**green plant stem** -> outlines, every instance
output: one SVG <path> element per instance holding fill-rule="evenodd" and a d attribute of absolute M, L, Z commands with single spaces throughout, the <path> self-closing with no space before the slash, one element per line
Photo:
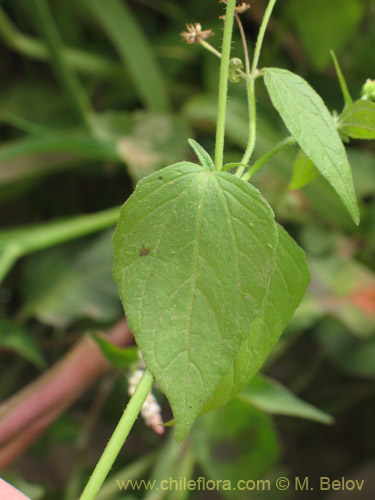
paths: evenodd
<path fill-rule="evenodd" d="M 126 439 L 140 411 L 147 396 L 151 389 L 154 382 L 153 375 L 146 369 L 120 420 L 92 474 L 79 500 L 93 500 L 99 491 Z"/>
<path fill-rule="evenodd" d="M 260 54 L 261 50 L 266 29 L 270 19 L 274 7 L 277 0 L 270 0 L 265 12 L 259 31 L 254 52 L 252 63 L 251 71 L 253 76 L 254 76 L 257 70 Z"/>
<path fill-rule="evenodd" d="M 128 465 L 124 468 L 115 474 L 112 474 L 110 478 L 106 481 L 98 494 L 95 500 L 110 500 L 118 495 L 119 491 L 119 482 L 121 485 L 123 481 L 132 480 L 142 477 L 152 465 L 159 457 L 159 450 L 157 450 L 141 457 Z"/>
<path fill-rule="evenodd" d="M 248 109 L 249 117 L 249 131 L 247 148 L 241 160 L 241 163 L 248 164 L 254 151 L 256 140 L 256 110 L 255 87 L 255 80 L 257 76 L 259 59 L 262 46 L 266 29 L 270 19 L 276 0 L 270 0 L 265 12 L 259 31 L 253 56 L 250 74 L 247 75 L 247 82 L 246 86 L 247 92 Z M 237 176 L 241 177 L 244 171 L 244 167 L 239 167 L 236 173 Z"/>
<path fill-rule="evenodd" d="M 220 68 L 218 102 L 218 109 L 216 135 L 215 152 L 215 169 L 220 171 L 223 165 L 225 127 L 227 100 L 228 84 L 229 68 L 231 45 L 236 0 L 228 0 L 227 4 L 223 38 L 222 53 Z"/>
<path fill-rule="evenodd" d="M 37 251 L 45 249 L 64 242 L 90 234 L 111 226 L 116 223 L 120 212 L 120 207 L 115 207 L 103 211 L 88 215 L 74 217 L 61 221 L 46 223 L 31 227 L 14 228 L 0 232 L 0 282 L 1 282 L 18 258 Z"/>
<path fill-rule="evenodd" d="M 245 172 L 242 178 L 247 181 L 267 162 L 273 157 L 280 151 L 287 147 L 296 143 L 295 137 L 289 136 L 283 140 L 279 143 L 273 148 L 256 161 L 247 172 Z"/>
<path fill-rule="evenodd" d="M 242 164 L 247 164 L 250 160 L 255 147 L 256 137 L 256 110 L 255 87 L 255 82 L 251 75 L 247 77 L 247 81 L 246 85 L 247 93 L 248 109 L 249 117 L 249 130 L 248 141 L 246 149 L 241 161 Z M 244 167 L 242 166 L 237 170 L 235 175 L 241 177 L 244 171 Z"/>
<path fill-rule="evenodd" d="M 93 113 L 90 103 L 79 80 L 73 70 L 67 63 L 64 56 L 64 50 L 62 42 L 46 0 L 30 0 L 31 5 L 36 19 L 45 38 L 51 57 L 51 61 L 54 65 L 56 73 L 71 102 L 73 108 L 76 113 L 88 130 L 92 129 L 90 117 Z"/>

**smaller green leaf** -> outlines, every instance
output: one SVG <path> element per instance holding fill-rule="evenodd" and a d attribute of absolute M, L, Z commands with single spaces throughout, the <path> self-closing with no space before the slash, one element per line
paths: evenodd
<path fill-rule="evenodd" d="M 121 348 L 113 344 L 104 338 L 105 337 L 94 331 L 90 332 L 90 334 L 95 341 L 99 347 L 103 355 L 107 358 L 110 363 L 121 370 L 127 368 L 131 364 L 138 360 L 137 351 L 136 347 Z"/>
<path fill-rule="evenodd" d="M 6 348 L 16 352 L 39 368 L 41 369 L 45 367 L 46 363 L 39 349 L 34 340 L 23 327 L 12 322 L 6 319 L 0 319 L 0 347 Z"/>
<path fill-rule="evenodd" d="M 340 132 L 342 132 L 349 137 L 355 139 L 375 139 L 375 103 L 368 100 L 361 99 L 356 101 L 346 108 L 340 116 L 338 127 Z"/>
<path fill-rule="evenodd" d="M 291 180 L 289 184 L 289 189 L 296 190 L 301 188 L 318 177 L 319 176 L 319 172 L 316 168 L 313 162 L 300 150 L 296 158 L 293 168 L 293 175 Z"/>
<path fill-rule="evenodd" d="M 251 381 L 249 385 L 238 394 L 237 398 L 248 403 L 258 409 L 272 414 L 285 415 L 298 417 L 316 421 L 327 424 L 331 424 L 334 420 L 331 416 L 308 403 L 302 400 L 296 396 L 280 383 L 268 377 L 262 375 L 258 375 Z"/>
<path fill-rule="evenodd" d="M 196 154 L 198 158 L 201 163 L 201 165 L 214 172 L 215 168 L 215 167 L 212 159 L 205 149 L 197 142 L 193 139 L 188 139 L 188 142 Z"/>
<path fill-rule="evenodd" d="M 351 169 L 344 146 L 337 131 L 335 122 L 320 96 L 316 92 L 303 78 L 287 70 L 278 68 L 265 68 L 264 80 L 272 102 L 290 132 L 295 138 L 301 148 L 331 185 L 340 197 L 355 223 L 359 225 L 360 217 L 352 176 Z"/>

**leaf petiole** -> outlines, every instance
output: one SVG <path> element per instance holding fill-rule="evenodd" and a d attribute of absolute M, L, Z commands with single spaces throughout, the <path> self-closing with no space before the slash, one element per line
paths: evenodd
<path fill-rule="evenodd" d="M 242 177 L 243 180 L 248 181 L 263 165 L 273 157 L 280 151 L 291 145 L 295 144 L 297 142 L 293 136 L 289 136 L 280 142 L 273 148 L 256 161 L 251 167 Z"/>
<path fill-rule="evenodd" d="M 246 86 L 247 90 L 248 109 L 249 117 L 249 131 L 247 148 L 241 160 L 241 163 L 248 164 L 254 151 L 256 140 L 256 110 L 255 87 L 255 79 L 259 77 L 259 73 L 257 68 L 264 37 L 266 29 L 270 19 L 276 0 L 270 0 L 265 12 L 259 31 L 253 56 L 250 75 L 249 73 Z M 244 171 L 244 167 L 239 167 L 235 175 L 241 177 Z"/>
<path fill-rule="evenodd" d="M 229 68 L 231 45 L 236 0 L 228 0 L 227 5 L 225 19 L 223 40 L 219 82 L 218 103 L 217 125 L 216 132 L 215 155 L 215 166 L 216 170 L 221 170 L 223 165 L 224 147 L 225 125 L 226 118 L 227 96 L 228 86 Z"/>

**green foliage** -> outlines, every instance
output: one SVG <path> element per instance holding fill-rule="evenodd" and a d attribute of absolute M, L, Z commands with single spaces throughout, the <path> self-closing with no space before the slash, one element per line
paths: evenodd
<path fill-rule="evenodd" d="M 335 124 L 329 112 L 320 97 L 304 79 L 286 70 L 275 68 L 266 68 L 264 79 L 273 104 L 280 114 L 285 124 L 304 152 L 309 157 L 320 172 L 330 183 L 341 198 L 356 224 L 359 224 L 359 212 L 355 195 L 351 171 L 344 147 L 336 130 Z"/>
<path fill-rule="evenodd" d="M 375 368 L 374 364 L 375 354 L 375 336 L 373 335 L 368 338 L 362 339 L 355 338 L 346 330 L 332 321 L 326 320 L 323 324 L 325 330 L 318 333 L 318 340 L 324 350 L 338 367 L 345 373 L 352 376 L 366 378 L 372 380 L 375 378 Z"/>
<path fill-rule="evenodd" d="M 359 456 L 365 467 L 372 452 L 368 431 L 372 424 L 371 402 L 374 374 L 374 314 L 375 188 L 373 139 L 374 135 L 373 12 L 375 0 L 280 0 L 265 36 L 260 59 L 262 65 L 285 67 L 304 76 L 325 100 L 331 115 L 307 83 L 288 71 L 254 66 L 249 76 L 236 25 L 231 50 L 230 77 L 239 83 L 228 87 L 224 160 L 216 165 L 232 175 L 213 172 L 214 131 L 218 114 L 218 59 L 198 45 L 183 46 L 178 34 L 187 22 L 196 21 L 217 34 L 210 41 L 216 54 L 221 50 L 223 5 L 204 2 L 95 0 L 55 2 L 48 0 L 18 1 L 2 0 L 0 11 L 1 66 L 0 101 L 0 194 L 1 212 L 0 249 L 0 361 L 1 394 L 10 396 L 27 384 L 35 370 L 25 359 L 41 369 L 66 355 L 72 338 L 111 326 L 124 316 L 111 275 L 112 258 L 109 233 L 89 240 L 83 237 L 115 225 L 121 204 L 138 181 L 142 180 L 126 204 L 115 240 L 115 255 L 132 261 L 125 270 L 126 282 L 121 288 L 129 320 L 148 364 L 174 405 L 179 439 L 186 433 L 194 416 L 185 419 L 184 410 L 200 413 L 186 442 L 177 445 L 172 428 L 167 439 L 154 435 L 139 419 L 112 474 L 97 498 L 121 497 L 116 479 L 145 478 L 153 463 L 150 479 L 206 476 L 211 479 L 275 478 L 285 471 L 276 463 L 281 450 L 287 475 L 299 475 L 308 456 L 309 474 L 339 476 L 357 471 Z M 15 461 L 10 481 L 30 496 L 74 500 L 91 472 L 84 457 L 96 455 L 109 426 L 114 426 L 128 398 L 123 382 L 110 389 L 110 375 L 74 404 L 26 454 L 25 462 L 32 460 L 36 483 L 48 484 L 47 491 L 19 482 L 23 473 Z M 254 36 L 267 2 L 260 2 L 241 18 L 249 44 L 249 54 L 257 63 L 261 46 Z M 118 348 L 95 335 L 102 352 L 120 370 L 136 360 L 136 347 Z M 357 210 L 349 167 L 339 136 L 344 141 L 361 210 L 361 226 L 355 227 L 334 188 L 356 219 Z M 272 120 L 270 101 L 259 80 L 264 76 L 275 105 L 293 137 L 288 136 L 280 120 Z M 240 321 L 236 324 L 239 274 L 248 280 Z M 185 500 L 196 493 L 151 491 L 145 497 Z M 64 454 L 69 452 L 69 465 L 62 476 L 48 473 Z M 184 160 L 197 161 L 188 147 L 188 139 L 202 166 L 187 164 L 157 170 Z M 253 103 L 250 134 L 245 85 Z M 202 203 L 205 178 L 214 195 Z M 255 220 L 260 206 L 267 213 L 264 236 L 263 221 Z M 352 433 L 353 426 L 358 430 L 355 445 L 341 438 Z M 217 341 L 220 327 L 228 339 L 221 351 Z M 297 241 L 308 256 L 311 284 L 301 302 L 309 277 L 305 256 Z M 188 353 L 203 373 L 204 382 L 187 359 Z M 166 398 L 158 394 L 164 416 L 169 415 Z M 120 228 L 135 226 L 133 231 L 120 239 Z M 204 229 L 197 239 L 197 223 L 201 212 Z M 249 164 L 240 158 L 251 143 Z M 150 330 L 160 339 L 153 352 Z M 319 426 L 332 420 L 326 411 L 333 415 L 335 428 Z M 331 48 L 338 79 L 329 65 Z M 145 289 L 143 311 L 136 310 Z M 226 198 L 231 212 L 229 217 L 222 202 Z M 154 381 L 150 373 L 144 396 Z M 239 490 L 222 496 L 241 497 Z M 261 366 L 270 377 L 256 374 Z M 287 416 L 313 419 L 314 424 Z M 151 246 L 160 238 L 160 252 Z M 29 395 L 38 399 L 38 385 Z M 176 193 L 182 194 L 173 211 Z M 44 413 L 37 426 L 50 417 Z M 122 283 L 119 261 L 116 273 Z M 252 266 L 258 266 L 262 281 Z"/>
<path fill-rule="evenodd" d="M 243 479 L 257 479 L 263 476 L 276 461 L 279 455 L 279 441 L 272 422 L 268 416 L 251 407 L 243 401 L 235 400 L 216 411 L 203 416 L 198 419 L 192 431 L 192 441 L 197 458 L 204 471 L 210 479 L 230 480 L 234 484 Z M 221 490 L 221 493 L 230 498 L 242 498 L 239 491 L 229 491 Z M 242 493 L 247 498 L 250 492 L 246 491 Z"/>
<path fill-rule="evenodd" d="M 28 260 L 24 270 L 23 285 L 25 292 L 22 313 L 24 317 L 34 316 L 44 323 L 55 326 L 63 327 L 80 318 L 90 318 L 100 322 L 107 322 L 117 318 L 120 311 L 120 305 L 117 297 L 116 288 L 111 278 L 112 262 L 111 256 L 112 252 L 110 241 L 111 233 L 105 232 L 94 241 L 77 250 L 75 246 L 65 248 L 61 247 L 34 256 Z"/>
<path fill-rule="evenodd" d="M 140 96 L 146 105 L 151 111 L 160 112 L 164 112 L 168 110 L 168 103 L 166 91 L 162 73 L 158 65 L 151 47 L 140 28 L 137 21 L 130 10 L 125 3 L 118 0 L 108 0 L 104 3 L 100 0 L 84 0 L 87 6 L 96 18 L 97 22 L 103 27 L 120 55 L 136 86 Z"/>
<path fill-rule="evenodd" d="M 115 264 L 114 273 L 130 325 L 149 368 L 168 397 L 175 415 L 177 438 L 183 440 L 194 420 L 220 380 L 230 367 L 253 322 L 262 306 L 274 266 L 278 235 L 271 209 L 255 189 L 230 174 L 210 172 L 204 167 L 188 163 L 181 163 L 164 169 L 142 180 L 134 193 L 123 207 L 114 239 Z"/>
<path fill-rule="evenodd" d="M 138 360 L 137 351 L 137 347 L 123 349 L 114 345 L 106 340 L 103 336 L 96 332 L 91 332 L 91 335 L 99 347 L 103 355 L 107 358 L 110 363 L 121 370 L 125 369 L 130 365 Z"/>
<path fill-rule="evenodd" d="M 278 225 L 279 239 L 275 267 L 267 291 L 263 297 L 261 310 L 251 326 L 232 365 L 215 390 L 212 396 L 204 408 L 205 412 L 210 411 L 227 403 L 250 381 L 260 368 L 288 322 L 301 300 L 309 281 L 309 274 L 304 253 L 287 233 Z"/>
<path fill-rule="evenodd" d="M 338 124 L 339 130 L 347 136 L 354 139 L 375 139 L 375 103 L 368 100 L 358 100 L 347 107 L 340 116 Z"/>
<path fill-rule="evenodd" d="M 206 168 L 208 170 L 214 171 L 215 167 L 212 159 L 210 156 L 199 143 L 192 139 L 189 139 L 188 142 L 196 154 L 202 166 Z"/>
<path fill-rule="evenodd" d="M 45 360 L 41 352 L 33 338 L 31 337 L 29 332 L 27 332 L 25 328 L 7 319 L 0 319 L 0 347 L 13 351 L 32 363 L 40 369 L 45 368 L 46 364 Z"/>
<path fill-rule="evenodd" d="M 248 403 L 254 407 L 267 413 L 273 414 L 293 416 L 308 419 L 327 424 L 334 423 L 331 416 L 309 404 L 297 397 L 280 383 L 268 377 L 258 375 L 238 394 L 237 398 Z"/>
<path fill-rule="evenodd" d="M 318 69 L 324 68 L 329 62 L 330 57 L 329 52 L 332 48 L 336 53 L 342 48 L 355 33 L 358 28 L 359 23 L 363 15 L 365 6 L 363 0 L 315 0 L 312 2 L 309 0 L 291 0 L 286 7 L 289 20 L 296 30 L 312 64 Z"/>
<path fill-rule="evenodd" d="M 319 172 L 316 168 L 313 162 L 300 150 L 296 158 L 293 168 L 293 175 L 291 180 L 289 184 L 289 189 L 293 190 L 302 188 L 304 186 L 315 179 L 319 176 Z"/>

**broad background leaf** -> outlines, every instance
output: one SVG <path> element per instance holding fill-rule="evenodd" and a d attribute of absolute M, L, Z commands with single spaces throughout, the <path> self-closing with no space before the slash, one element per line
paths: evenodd
<path fill-rule="evenodd" d="M 199 417 L 191 432 L 191 439 L 196 456 L 203 470 L 209 479 L 218 480 L 230 480 L 234 486 L 241 479 L 251 479 L 255 480 L 263 476 L 275 464 L 280 452 L 279 440 L 272 420 L 269 416 L 251 407 L 244 402 L 236 399 L 224 407 L 212 413 Z M 231 498 L 249 498 L 249 491 L 242 492 L 238 490 L 232 491 L 219 490 L 221 495 Z"/>
<path fill-rule="evenodd" d="M 313 0 L 290 0 L 286 5 L 286 10 L 287 16 L 298 35 L 311 61 L 317 69 L 322 69 L 330 63 L 330 50 L 339 51 L 350 38 L 355 34 L 361 19 L 364 12 L 364 2 L 357 0 Z"/>
<path fill-rule="evenodd" d="M 253 377 L 261 367 L 270 351 L 280 336 L 296 308 L 301 301 L 309 281 L 309 275 L 304 252 L 285 231 L 282 227 L 278 225 L 279 235 L 279 243 L 277 253 L 276 266 L 271 278 L 268 292 L 264 299 L 262 310 L 254 322 L 234 361 L 230 370 L 223 378 L 210 399 L 203 409 L 204 412 L 213 410 L 229 402 Z"/>
<path fill-rule="evenodd" d="M 312 161 L 320 172 L 330 183 L 341 198 L 356 224 L 359 224 L 359 211 L 356 199 L 350 165 L 347 158 L 345 150 L 337 131 L 333 119 L 320 96 L 315 91 L 304 79 L 287 70 L 276 68 L 266 68 L 264 80 L 273 104 L 281 116 L 290 133 L 294 136 L 301 148 Z"/>
<path fill-rule="evenodd" d="M 103 27 L 114 46 L 117 50 L 128 70 L 141 97 L 145 104 L 151 111 L 162 112 L 167 112 L 169 105 L 163 75 L 154 55 L 152 48 L 140 27 L 137 20 L 127 5 L 119 0 L 107 0 L 103 3 L 102 0 L 85 0 L 86 5 L 96 18 L 98 23 Z"/>
<path fill-rule="evenodd" d="M 25 266 L 22 280 L 24 293 L 24 304 L 22 312 L 23 317 L 35 316 L 44 323 L 54 326 L 65 327 L 77 319 L 88 318 L 101 322 L 113 321 L 120 315 L 121 307 L 117 295 L 116 287 L 111 276 L 112 264 L 111 235 L 112 231 L 108 231 L 82 246 L 78 244 L 64 245 L 33 256 L 28 259 Z"/>
<path fill-rule="evenodd" d="M 242 343 L 248 335 L 253 321 L 261 307 L 275 263 L 278 234 L 271 209 L 255 188 L 228 173 L 210 172 L 202 166 L 189 163 L 181 163 L 164 169 L 142 180 L 123 207 L 114 239 L 114 272 L 128 320 L 147 365 L 168 397 L 175 416 L 177 440 L 182 440 L 217 384 L 229 368 Z"/>

